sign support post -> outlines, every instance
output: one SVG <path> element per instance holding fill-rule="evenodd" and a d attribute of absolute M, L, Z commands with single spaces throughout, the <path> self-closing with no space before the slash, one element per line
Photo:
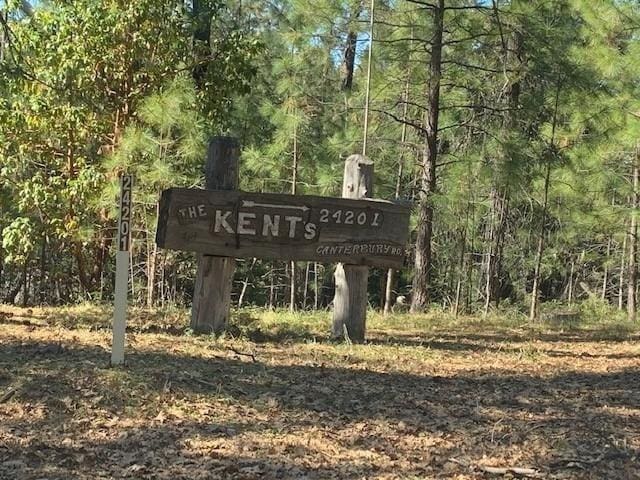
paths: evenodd
<path fill-rule="evenodd" d="M 361 343 L 365 341 L 366 313 L 368 304 L 367 291 L 369 268 L 366 266 L 338 263 L 334 272 L 335 284 L 335 290 L 332 331 L 332 338 L 337 339 L 346 337 L 355 343 Z M 362 154 L 350 155 L 346 160 L 344 173 L 342 197 L 346 198 L 361 199 L 372 197 L 374 163 Z"/>
<path fill-rule="evenodd" d="M 234 257 L 215 256 L 202 254 L 198 256 L 198 264 L 195 282 L 190 325 L 193 331 L 200 333 L 220 333 L 225 329 L 230 313 L 232 283 L 236 265 Z M 236 139 L 229 137 L 213 137 L 209 140 L 205 170 L 205 188 L 211 190 L 235 190 L 238 186 L 238 180 L 240 148 Z"/>
<path fill-rule="evenodd" d="M 121 188 L 118 233 L 118 250 L 116 254 L 116 266 L 114 300 L 114 313 L 112 329 L 113 331 L 111 365 L 122 365 L 124 361 L 125 339 L 127 307 L 130 239 L 131 221 L 131 201 L 133 176 L 124 174 L 121 178 Z"/>

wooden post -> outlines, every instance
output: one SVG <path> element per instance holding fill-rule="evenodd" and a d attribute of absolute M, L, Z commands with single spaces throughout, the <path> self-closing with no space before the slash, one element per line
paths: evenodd
<path fill-rule="evenodd" d="M 230 310 L 232 281 L 235 270 L 235 258 L 219 257 L 207 255 L 198 255 L 198 267 L 194 291 L 191 319 L 191 330 L 200 333 L 220 333 L 226 326 Z M 237 140 L 229 137 L 212 137 L 209 142 L 205 170 L 205 189 L 235 190 L 238 185 L 239 156 L 240 150 Z"/>
<path fill-rule="evenodd" d="M 335 290 L 332 335 L 334 339 L 348 337 L 351 341 L 359 343 L 364 342 L 367 304 L 367 297 L 368 267 L 364 266 L 346 265 L 340 263 L 336 266 L 335 275 Z M 362 155 L 352 155 L 347 158 L 345 165 L 342 197 L 359 199 L 372 197 L 373 183 L 373 162 Z"/>

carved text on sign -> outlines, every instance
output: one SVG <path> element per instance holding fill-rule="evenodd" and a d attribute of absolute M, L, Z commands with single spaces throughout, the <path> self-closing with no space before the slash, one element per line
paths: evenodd
<path fill-rule="evenodd" d="M 384 201 L 273 194 L 258 194 L 235 191 L 222 191 L 186 189 L 171 189 L 163 192 L 157 238 L 158 246 L 224 256 L 269 258 L 293 260 L 312 260 L 384 266 L 402 266 L 408 227 L 409 210 L 407 206 Z"/>

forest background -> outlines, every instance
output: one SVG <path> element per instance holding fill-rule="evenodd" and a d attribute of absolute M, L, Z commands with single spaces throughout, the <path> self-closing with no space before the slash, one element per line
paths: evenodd
<path fill-rule="evenodd" d="M 135 174 L 131 283 L 132 301 L 146 307 L 190 304 L 195 274 L 194 255 L 157 249 L 154 240 L 159 192 L 170 186 L 201 186 L 207 138 L 222 134 L 237 137 L 242 147 L 240 188 L 251 191 L 340 196 L 344 158 L 363 151 L 363 124 L 368 117 L 366 153 L 376 163 L 375 198 L 412 200 L 414 206 L 407 268 L 399 272 L 371 271 L 368 297 L 373 308 L 390 308 L 398 294 L 410 297 L 412 312 L 439 309 L 472 314 L 499 310 L 537 317 L 542 310 L 581 302 L 605 316 L 623 310 L 635 321 L 637 289 L 637 231 L 640 105 L 637 72 L 640 67 L 640 5 L 629 0 L 431 0 L 389 0 L 175 1 L 140 0 L 136 2 L 77 0 L 30 3 L 12 0 L 0 3 L 0 301 L 29 305 L 111 301 L 113 293 L 118 177 L 123 171 Z M 326 309 L 333 297 L 333 265 L 246 260 L 239 261 L 233 288 L 234 304 L 303 309 Z M 368 91 L 369 115 L 364 114 Z"/>

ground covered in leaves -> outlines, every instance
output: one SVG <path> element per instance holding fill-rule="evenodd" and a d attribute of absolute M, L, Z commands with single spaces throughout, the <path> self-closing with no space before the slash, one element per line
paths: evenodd
<path fill-rule="evenodd" d="M 640 338 L 634 327 L 600 325 L 588 327 L 505 325 L 475 319 L 447 320 L 434 315 L 421 318 L 398 316 L 388 320 L 373 315 L 368 345 L 332 344 L 325 339 L 330 314 L 290 316 L 283 314 L 246 311 L 236 315 L 230 333 L 222 338 L 189 335 L 185 312 L 133 313 L 126 368 L 109 368 L 110 337 L 108 310 L 90 307 L 72 309 L 24 310 L 0 306 L 0 479 L 8 479 L 302 479 L 474 479 L 479 478 L 640 479 Z"/>

